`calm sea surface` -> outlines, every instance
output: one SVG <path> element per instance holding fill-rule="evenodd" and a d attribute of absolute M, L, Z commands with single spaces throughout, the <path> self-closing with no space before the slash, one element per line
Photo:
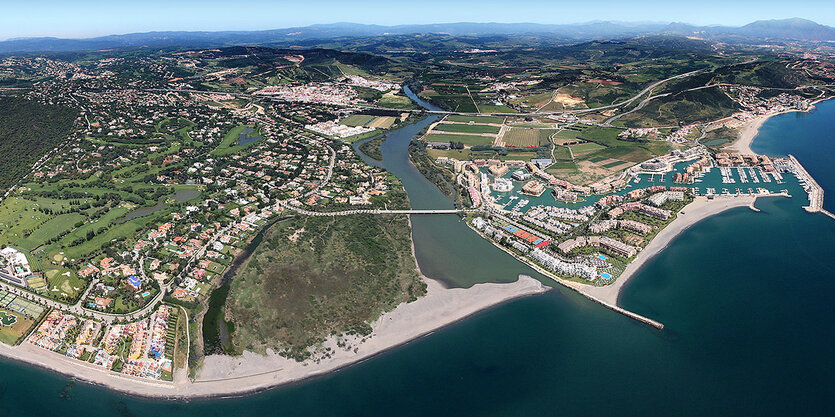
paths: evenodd
<path fill-rule="evenodd" d="M 601 307 L 569 291 L 557 289 L 546 294 L 512 301 L 367 361 L 323 377 L 242 398 L 175 402 L 137 399 L 79 382 L 69 386 L 65 377 L 5 360 L 0 363 L 0 415 L 168 416 L 250 416 L 471 415 L 530 416 L 534 415 L 679 416 L 730 415 L 782 416 L 791 415 L 833 415 L 835 325 L 831 317 L 835 298 L 835 220 L 803 212 L 806 199 L 793 189 L 796 199 L 774 198 L 759 201 L 760 214 L 741 207 L 710 218 L 691 227 L 635 276 L 622 297 L 623 306 L 662 322 L 668 327 L 661 333 Z M 506 281 L 531 271 L 488 245 L 473 247 L 476 241 L 454 216 L 416 217 L 413 221 L 419 262 L 427 274 L 458 285 L 481 281 Z M 808 115 L 785 114 L 766 121 L 753 147 L 755 151 L 775 155 L 794 154 L 826 190 L 826 207 L 832 210 L 835 193 L 835 169 L 829 161 L 835 154 L 835 101 L 828 101 Z M 403 179 L 415 206 L 440 204 L 430 187 L 405 173 L 409 166 L 397 162 L 403 144 L 390 136 L 384 147 L 384 165 Z"/>

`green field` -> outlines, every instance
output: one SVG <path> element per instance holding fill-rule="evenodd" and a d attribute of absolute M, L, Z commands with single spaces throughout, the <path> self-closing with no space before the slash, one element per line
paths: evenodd
<path fill-rule="evenodd" d="M 455 122 L 460 122 L 467 123 L 472 122 L 477 123 L 500 124 L 504 122 L 504 117 L 488 116 L 468 116 L 454 115 L 450 115 L 444 120 Z"/>
<path fill-rule="evenodd" d="M 348 126 L 364 126 L 374 118 L 374 116 L 368 115 L 354 114 L 345 118 L 338 123 Z"/>
<path fill-rule="evenodd" d="M 0 309 L 0 342 L 10 345 L 17 343 L 23 335 L 27 334 L 30 328 L 34 325 L 35 321 L 33 321 L 39 317 L 27 318 L 18 313 L 4 309 Z"/>
<path fill-rule="evenodd" d="M 408 109 L 415 108 L 415 106 L 409 97 L 394 94 L 390 92 L 385 94 L 375 103 L 377 106 L 395 109 Z"/>
<path fill-rule="evenodd" d="M 571 150 L 575 157 L 583 156 L 596 151 L 601 150 L 607 147 L 600 145 L 596 143 L 582 143 L 584 144 L 572 145 L 569 146 Z"/>
<path fill-rule="evenodd" d="M 79 213 L 68 213 L 59 215 L 50 219 L 42 224 L 25 238 L 19 241 L 19 246 L 24 249 L 33 250 L 45 244 L 51 239 L 56 238 L 62 233 L 72 230 L 77 222 L 82 222 L 87 218 Z"/>
<path fill-rule="evenodd" d="M 494 138 L 485 136 L 467 135 L 445 134 L 437 134 L 433 133 L 424 136 L 424 140 L 431 142 L 461 142 L 465 145 L 473 146 L 474 145 L 493 145 Z"/>
<path fill-rule="evenodd" d="M 507 130 L 502 138 L 502 142 L 508 145 L 516 147 L 536 147 L 550 143 L 549 142 L 549 137 L 555 133 L 557 129 L 552 129 L 548 128 L 544 129 L 522 128 L 512 128 Z"/>
<path fill-rule="evenodd" d="M 433 129 L 433 131 L 451 132 L 460 133 L 483 133 L 498 134 L 500 129 L 498 126 L 474 124 L 473 125 L 465 124 L 438 124 Z"/>

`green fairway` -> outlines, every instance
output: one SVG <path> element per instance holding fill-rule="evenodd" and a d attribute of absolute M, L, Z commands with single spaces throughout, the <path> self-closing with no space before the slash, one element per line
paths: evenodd
<path fill-rule="evenodd" d="M 45 244 L 50 240 L 56 238 L 62 234 L 73 229 L 75 224 L 85 220 L 85 216 L 79 213 L 69 213 L 54 217 L 45 222 L 33 231 L 25 238 L 19 241 L 19 246 L 24 249 L 33 250 Z"/>
<path fill-rule="evenodd" d="M 5 312 L 6 311 L 0 311 L 0 325 L 8 327 L 13 325 L 13 324 L 17 322 L 17 316 L 13 314 Z"/>
<path fill-rule="evenodd" d="M 256 130 L 248 136 L 260 136 L 261 134 L 255 125 L 242 125 L 233 128 L 227 133 L 219 145 L 211 153 L 212 155 L 221 156 L 233 154 L 246 148 L 253 143 L 257 143 L 257 141 L 246 145 L 240 145 L 236 144 L 240 136 L 246 129 L 251 128 Z"/>

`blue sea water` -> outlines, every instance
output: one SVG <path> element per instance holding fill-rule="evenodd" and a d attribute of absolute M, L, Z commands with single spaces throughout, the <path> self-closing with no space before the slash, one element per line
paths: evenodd
<path fill-rule="evenodd" d="M 745 416 L 832 415 L 835 327 L 831 318 L 835 291 L 835 220 L 802 211 L 806 196 L 759 200 L 760 213 L 739 207 L 693 225 L 635 276 L 621 298 L 624 307 L 665 323 L 666 329 L 660 332 L 599 306 L 570 291 L 562 289 L 506 303 L 372 359 L 323 377 L 241 398 L 173 402 L 138 399 L 79 382 L 68 388 L 68 378 L 4 359 L 0 364 L 0 415 L 170 416 L 332 416 L 393 415 L 486 416 L 578 415 L 635 416 L 660 415 L 693 416 Z M 828 208 L 835 197 L 835 170 L 829 160 L 835 153 L 835 101 L 828 101 L 809 114 L 785 114 L 765 122 L 753 150 L 776 155 L 793 153 L 826 190 Z"/>

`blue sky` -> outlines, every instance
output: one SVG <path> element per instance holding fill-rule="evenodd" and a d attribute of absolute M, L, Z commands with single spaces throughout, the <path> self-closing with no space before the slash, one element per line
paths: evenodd
<path fill-rule="evenodd" d="M 249 30 L 281 28 L 319 23 L 348 22 L 379 24 L 442 23 L 466 21 L 491 22 L 575 23 L 596 20 L 683 22 L 701 25 L 717 24 L 738 26 L 756 20 L 795 17 L 801 17 L 835 27 L 835 1 L 808 0 L 799 2 L 766 0 L 699 0 L 681 1 L 633 0 L 566 1 L 520 0 L 506 1 L 484 0 L 480 1 L 430 0 L 407 1 L 397 0 L 297 0 L 293 1 L 279 0 L 167 0 L 126 1 L 122 0 L 1 0 L 0 5 L 0 39 L 39 36 L 81 37 L 163 30 Z"/>

